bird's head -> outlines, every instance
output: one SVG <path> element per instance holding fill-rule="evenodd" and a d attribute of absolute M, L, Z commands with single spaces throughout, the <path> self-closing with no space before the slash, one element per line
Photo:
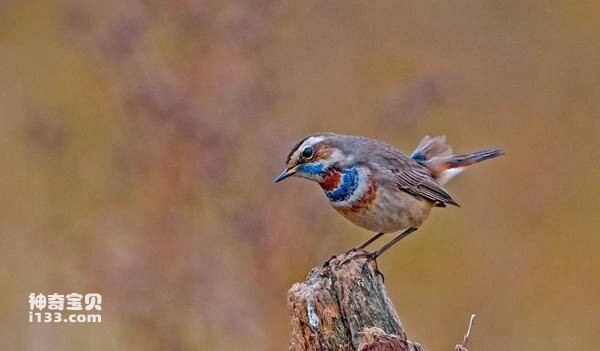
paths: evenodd
<path fill-rule="evenodd" d="M 286 162 L 286 169 L 278 176 L 274 180 L 274 184 L 291 176 L 296 176 L 319 182 L 323 181 L 324 177 L 333 169 L 338 168 L 342 168 L 353 162 L 353 157 L 344 149 L 344 136 L 331 133 L 315 133 L 304 138 L 294 145 L 288 155 Z"/>

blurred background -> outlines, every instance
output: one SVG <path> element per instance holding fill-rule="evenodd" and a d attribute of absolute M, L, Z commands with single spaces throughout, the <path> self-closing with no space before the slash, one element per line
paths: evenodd
<path fill-rule="evenodd" d="M 600 3 L 589 1 L 306 1 L 14 1 L 0 1 L 0 199 L 0 338 L 3 350 L 286 350 L 290 330 L 285 295 L 292 283 L 304 280 L 310 268 L 362 241 L 371 235 L 334 213 L 317 185 L 296 179 L 273 185 L 291 145 L 309 132 L 326 131 L 370 136 L 411 152 L 424 135 L 446 134 L 456 153 L 501 146 L 508 155 L 470 169 L 446 187 L 463 207 L 436 210 L 420 231 L 378 260 L 390 293 L 410 338 L 433 350 L 449 350 L 462 339 L 470 312 L 478 314 L 471 345 L 473 350 L 600 349 L 600 237 L 599 233 L 600 161 Z M 102 324 L 27 323 L 29 293 L 102 293 Z"/>

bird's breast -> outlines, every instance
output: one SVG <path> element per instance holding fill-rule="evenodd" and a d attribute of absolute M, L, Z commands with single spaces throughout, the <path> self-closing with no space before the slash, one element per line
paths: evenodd
<path fill-rule="evenodd" d="M 390 232 L 413 226 L 418 226 L 428 215 L 433 203 L 423 199 L 419 199 L 399 189 L 392 184 L 387 184 L 375 181 L 369 169 L 360 167 L 352 167 L 347 169 L 331 171 L 322 178 L 320 184 L 333 207 L 341 214 L 355 224 L 367 229 L 380 232 Z"/>
<path fill-rule="evenodd" d="M 369 202 L 375 194 L 375 190 L 370 179 L 370 173 L 368 169 L 360 167 L 349 167 L 342 170 L 333 170 L 324 176 L 320 184 L 331 203 L 334 207 L 339 208 L 346 207 L 350 208 L 366 202 Z"/>

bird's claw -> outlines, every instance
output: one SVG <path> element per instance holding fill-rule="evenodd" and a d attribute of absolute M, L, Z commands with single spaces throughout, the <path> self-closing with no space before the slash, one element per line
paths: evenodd
<path fill-rule="evenodd" d="M 330 261 L 337 257 L 337 255 L 333 255 L 323 263 L 321 267 L 323 268 L 327 268 L 325 267 L 329 266 Z"/>
<path fill-rule="evenodd" d="M 364 263 L 363 264 L 362 269 L 363 273 L 365 272 L 369 265 L 371 261 L 375 260 L 376 256 L 374 253 L 370 253 L 365 255 L 366 259 Z"/>
<path fill-rule="evenodd" d="M 380 276 L 384 282 L 384 276 L 378 269 L 376 258 L 379 256 L 377 252 L 371 253 L 362 250 L 362 252 L 357 253 L 351 256 L 348 256 L 343 260 L 339 263 L 339 268 L 340 267 L 353 260 L 357 258 L 366 257 L 366 259 L 362 266 L 361 270 L 362 274 L 365 274 L 369 266 L 370 262 L 374 261 L 375 263 L 374 273 Z M 349 250 L 350 254 L 351 253 L 359 250 L 355 249 L 356 248 Z M 325 265 L 330 261 L 328 260 Z"/>
<path fill-rule="evenodd" d="M 339 265 L 340 267 L 342 266 L 350 261 L 350 260 L 356 258 L 353 256 L 354 257 L 349 257 L 351 253 L 358 251 L 359 250 L 355 247 L 353 247 L 345 252 L 345 259 L 341 261 Z"/>
<path fill-rule="evenodd" d="M 365 251 L 358 253 L 355 254 L 350 256 L 350 254 L 359 251 L 355 248 L 351 248 L 346 254 L 346 256 L 344 260 L 343 260 L 339 263 L 339 267 L 340 267 L 353 260 L 357 258 L 364 257 L 371 255 Z"/>
<path fill-rule="evenodd" d="M 366 273 L 367 268 L 368 268 L 371 261 L 374 261 L 375 263 L 374 273 L 380 276 L 381 276 L 383 282 L 385 278 L 383 274 L 379 271 L 376 259 L 379 255 L 376 253 L 368 253 L 370 254 L 366 254 L 367 259 L 366 260 L 363 264 L 362 269 L 362 274 Z"/>
<path fill-rule="evenodd" d="M 350 249 L 345 252 L 346 257 L 347 256 L 351 253 L 356 252 L 358 249 L 355 247 L 354 247 Z"/>

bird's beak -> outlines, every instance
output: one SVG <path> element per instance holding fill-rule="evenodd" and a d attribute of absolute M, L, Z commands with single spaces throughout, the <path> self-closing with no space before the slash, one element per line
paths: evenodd
<path fill-rule="evenodd" d="M 276 183 L 285 179 L 291 176 L 297 172 L 299 166 L 297 166 L 290 168 L 286 169 L 279 175 L 273 180 L 273 183 Z"/>

